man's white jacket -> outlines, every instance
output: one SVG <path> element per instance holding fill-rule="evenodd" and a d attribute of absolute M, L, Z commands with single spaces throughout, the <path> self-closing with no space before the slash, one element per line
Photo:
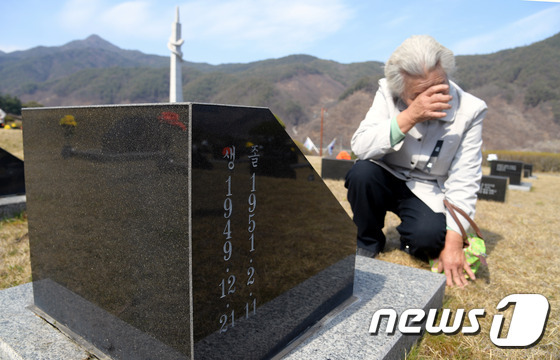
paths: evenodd
<path fill-rule="evenodd" d="M 447 212 L 442 201 L 446 199 L 474 217 L 476 201 L 482 174 L 481 167 L 482 125 L 487 109 L 485 102 L 465 92 L 453 82 L 449 80 L 452 109 L 446 111 L 447 115 L 443 118 L 430 120 L 417 124 L 406 134 L 403 140 L 391 147 L 391 120 L 407 107 L 402 100 L 393 98 L 389 90 L 386 79 L 381 79 L 373 103 L 366 116 L 353 136 L 351 145 L 353 153 L 361 160 L 370 160 L 382 166 L 399 178 L 405 181 L 410 190 L 435 212 Z M 447 213 L 447 226 L 457 232 L 461 233 L 453 218 Z M 463 226 L 466 230 L 469 225 L 466 220 L 460 219 Z M 439 145 L 441 148 L 437 157 L 432 156 Z"/>

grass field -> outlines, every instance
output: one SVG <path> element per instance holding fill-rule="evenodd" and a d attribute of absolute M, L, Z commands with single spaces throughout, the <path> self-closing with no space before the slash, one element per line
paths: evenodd
<path fill-rule="evenodd" d="M 22 130 L 14 129 L 0 129 L 0 147 L 9 152 L 13 155 L 23 160 Z"/>
<path fill-rule="evenodd" d="M 486 316 L 480 319 L 482 331 L 477 335 L 425 335 L 407 359 L 560 359 L 560 353 L 560 243 L 560 191 L 560 175 L 555 173 L 536 173 L 537 179 L 531 179 L 533 186 L 530 192 L 508 191 L 506 203 L 499 203 L 482 200 L 478 202 L 476 220 L 486 238 L 489 266 L 479 271 L 478 279 L 465 288 L 447 288 L 443 306 L 452 310 L 459 308 L 467 309 L 482 308 L 486 310 Z M 496 305 L 506 296 L 515 293 L 535 293 L 543 295 L 548 299 L 551 307 L 545 335 L 538 344 L 528 349 L 504 349 L 496 347 L 490 340 L 489 333 L 493 315 L 497 314 Z M 0 288 L 6 288 L 31 281 L 29 258 L 29 240 L 27 236 L 27 219 L 23 213 L 20 217 L 0 221 Z M 395 229 L 399 222 L 396 216 L 388 214 L 386 228 L 388 242 L 387 251 L 379 255 L 380 260 L 428 270 L 428 265 L 418 261 L 398 250 L 398 234 Z M 21 132 L 17 130 L 0 130 L 0 146 L 22 158 Z M 326 183 L 347 212 L 351 215 L 350 207 L 346 199 L 346 192 L 342 181 L 327 180 Z M 320 157 L 309 157 L 310 161 L 320 174 Z M 511 307 L 505 314 L 506 319 L 514 311 Z"/>
<path fill-rule="evenodd" d="M 0 288 L 5 288 L 14 286 L 31 281 L 31 272 L 29 260 L 29 240 L 27 234 L 27 219 L 24 213 L 19 216 L 11 219 L 0 221 Z M 0 147 L 21 159 L 23 159 L 22 131 L 11 129 L 0 129 Z"/>

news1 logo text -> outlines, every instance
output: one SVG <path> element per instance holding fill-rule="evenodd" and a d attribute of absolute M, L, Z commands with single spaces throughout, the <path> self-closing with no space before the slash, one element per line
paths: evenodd
<path fill-rule="evenodd" d="M 513 294 L 505 297 L 498 304 L 496 308 L 499 312 L 503 312 L 513 304 L 515 305 L 507 334 L 501 334 L 504 326 L 504 314 L 497 314 L 493 316 L 492 322 L 489 334 L 493 344 L 499 347 L 510 348 L 525 348 L 533 346 L 541 339 L 544 333 L 550 310 L 549 302 L 542 294 Z M 464 325 L 465 309 L 456 309 L 453 323 L 449 324 L 451 313 L 450 309 L 443 309 L 439 323 L 437 323 L 437 317 L 438 309 L 429 309 L 427 316 L 423 309 L 407 309 L 399 317 L 394 309 L 380 309 L 374 313 L 370 324 L 369 333 L 376 336 L 379 330 L 381 319 L 387 318 L 386 334 L 394 334 L 396 327 L 403 334 L 420 334 L 425 324 L 425 331 L 433 335 L 440 334 L 453 335 L 459 333 L 477 335 L 481 330 L 478 318 L 486 315 L 485 309 L 472 309 L 466 314 L 470 323 L 469 327 Z"/>

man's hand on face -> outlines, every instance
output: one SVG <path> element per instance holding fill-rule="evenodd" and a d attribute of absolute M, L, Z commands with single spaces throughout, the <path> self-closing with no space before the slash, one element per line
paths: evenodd
<path fill-rule="evenodd" d="M 449 93 L 449 85 L 445 84 L 440 84 L 438 85 L 432 86 L 423 92 L 417 95 L 405 111 L 407 111 L 415 124 L 421 122 L 436 118 L 442 118 L 446 116 L 446 114 L 443 110 L 451 109 L 451 105 L 449 103 L 453 97 Z"/>
<path fill-rule="evenodd" d="M 432 119 L 442 118 L 446 116 L 445 110 L 451 109 L 450 101 L 452 97 L 449 93 L 449 83 L 446 72 L 439 66 L 420 76 L 414 76 L 403 73 L 404 90 L 400 97 L 408 107 L 397 116 L 397 122 L 402 132 L 407 133 L 412 127 L 418 123 Z"/>
<path fill-rule="evenodd" d="M 408 107 L 397 116 L 397 122 L 402 132 L 406 133 L 418 123 L 433 119 L 442 118 L 446 116 L 445 110 L 451 109 L 452 105 L 448 102 L 452 101 L 452 97 L 449 93 L 449 85 L 445 84 L 432 85 L 418 95 L 405 93 L 405 99 L 402 99 L 407 103 Z"/>

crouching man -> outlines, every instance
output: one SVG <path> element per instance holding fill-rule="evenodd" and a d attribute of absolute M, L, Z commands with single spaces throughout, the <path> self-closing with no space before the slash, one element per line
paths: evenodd
<path fill-rule="evenodd" d="M 430 36 L 412 36 L 401 44 L 392 54 L 385 66 L 385 78 L 379 81 L 379 87 L 371 107 L 352 138 L 352 149 L 358 160 L 347 175 L 345 184 L 358 230 L 357 238 L 358 254 L 373 257 L 383 250 L 386 240 L 383 230 L 386 211 L 394 212 L 401 220 L 398 230 L 402 249 L 423 260 L 439 259 L 439 270 L 445 272 L 448 286 L 463 286 L 467 283 L 463 270 L 473 279 L 475 278 L 465 258 L 460 228 L 444 207 L 445 199 L 462 209 L 473 218 L 481 176 L 482 122 L 487 110 L 486 104 L 481 100 L 465 92 L 449 79 L 455 68 L 454 54 Z M 469 227 L 468 221 L 461 219 L 464 229 Z"/>

